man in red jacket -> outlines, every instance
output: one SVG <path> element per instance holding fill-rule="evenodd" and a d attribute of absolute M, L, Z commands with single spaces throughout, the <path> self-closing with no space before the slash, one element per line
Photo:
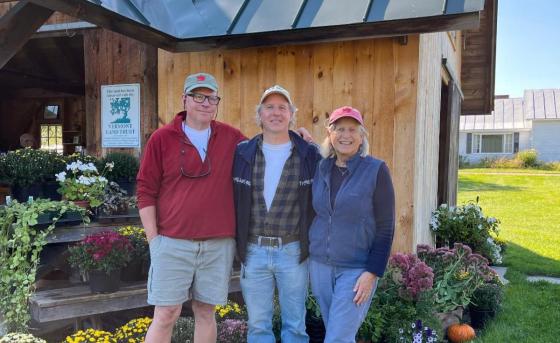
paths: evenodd
<path fill-rule="evenodd" d="M 226 304 L 232 263 L 235 252 L 235 222 L 233 198 L 232 169 L 234 154 L 237 144 L 245 138 L 238 129 L 214 120 L 220 100 L 217 83 L 213 76 L 203 73 L 188 75 L 185 81 L 183 98 L 184 111 L 177 114 L 173 122 L 155 131 L 148 141 L 137 178 L 137 192 L 140 215 L 150 246 L 151 264 L 148 281 L 148 303 L 155 305 L 154 317 L 146 337 L 146 342 L 170 342 L 173 327 L 180 314 L 183 303 L 191 298 L 195 322 L 194 343 L 216 342 L 215 304 Z"/>

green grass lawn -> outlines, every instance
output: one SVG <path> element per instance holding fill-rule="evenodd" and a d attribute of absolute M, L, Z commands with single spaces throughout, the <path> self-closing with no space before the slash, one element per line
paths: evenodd
<path fill-rule="evenodd" d="M 501 222 L 501 237 L 508 241 L 508 246 L 503 263 L 509 268 L 506 277 L 511 282 L 506 290 L 506 297 L 503 310 L 494 321 L 490 323 L 477 342 L 560 342 L 560 286 L 542 282 L 535 284 L 530 283 L 525 280 L 526 275 L 543 275 L 560 277 L 560 176 L 546 175 L 553 172 L 536 170 L 468 169 L 459 172 L 459 191 L 458 204 L 479 198 L 479 202 L 485 214 L 498 218 Z M 510 175 L 524 173 L 540 175 Z"/>

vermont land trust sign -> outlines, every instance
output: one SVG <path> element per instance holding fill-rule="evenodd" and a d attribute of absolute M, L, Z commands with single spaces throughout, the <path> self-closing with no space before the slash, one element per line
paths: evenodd
<path fill-rule="evenodd" d="M 140 148 L 140 84 L 121 84 L 117 85 L 101 85 L 101 122 L 102 144 L 102 148 Z"/>

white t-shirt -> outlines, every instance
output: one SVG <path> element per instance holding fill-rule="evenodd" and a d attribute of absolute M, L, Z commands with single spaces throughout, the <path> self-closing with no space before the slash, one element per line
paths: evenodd
<path fill-rule="evenodd" d="M 211 133 L 211 128 L 209 127 L 203 130 L 197 130 L 190 127 L 183 122 L 183 130 L 189 139 L 196 148 L 200 156 L 202 161 L 204 161 L 206 156 L 207 147 Z"/>
<path fill-rule="evenodd" d="M 282 173 L 285 163 L 291 154 L 292 143 L 291 141 L 278 145 L 263 143 L 262 150 L 265 160 L 264 189 L 263 194 L 268 212 L 270 210 Z"/>

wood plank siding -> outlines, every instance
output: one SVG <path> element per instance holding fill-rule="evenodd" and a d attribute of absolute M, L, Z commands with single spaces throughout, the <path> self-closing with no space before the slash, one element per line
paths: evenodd
<path fill-rule="evenodd" d="M 141 146 L 144 146 L 149 136 L 157 127 L 157 52 L 156 48 L 116 33 L 101 29 L 83 31 L 84 41 L 85 87 L 86 125 L 87 153 L 97 155 L 103 155 L 110 150 L 101 148 L 101 101 L 100 97 L 101 85 L 140 83 L 140 106 Z M 132 149 L 119 149 L 126 150 L 133 153 Z M 134 153 L 139 154 L 139 150 Z"/>
<path fill-rule="evenodd" d="M 415 160 L 427 158 L 423 155 L 415 155 L 418 139 L 417 97 L 418 79 L 419 35 L 410 36 L 406 45 L 402 45 L 396 40 L 389 38 L 327 43 L 185 53 L 172 53 L 162 50 L 158 51 L 158 112 L 160 125 L 170 122 L 175 114 L 182 109 L 181 96 L 184 79 L 187 74 L 202 71 L 212 73 L 217 79 L 220 86 L 220 94 L 223 98 L 217 118 L 240 128 L 250 137 L 260 131 L 255 122 L 255 108 L 262 93 L 266 88 L 276 83 L 280 84 L 289 90 L 297 108 L 297 126 L 304 126 L 311 132 L 317 142 L 322 142 L 325 136 L 325 119 L 334 108 L 345 105 L 355 106 L 362 112 L 369 134 L 372 154 L 386 161 L 392 173 L 396 190 L 397 218 L 394 251 L 412 251 L 416 243 L 413 226 L 418 225 L 417 231 L 427 231 L 428 220 L 422 216 L 422 223 L 414 221 L 415 207 L 422 204 L 428 198 L 423 193 L 414 198 L 418 182 L 415 169 L 424 166 L 415 164 Z M 419 132 L 423 135 L 436 135 L 430 140 L 437 141 L 437 131 Z M 439 110 L 427 119 L 438 120 Z M 435 151 L 436 161 L 432 163 L 437 167 L 437 150 Z M 437 62 L 440 69 L 441 58 L 437 57 Z M 436 76 L 441 78 L 439 68 Z"/>

